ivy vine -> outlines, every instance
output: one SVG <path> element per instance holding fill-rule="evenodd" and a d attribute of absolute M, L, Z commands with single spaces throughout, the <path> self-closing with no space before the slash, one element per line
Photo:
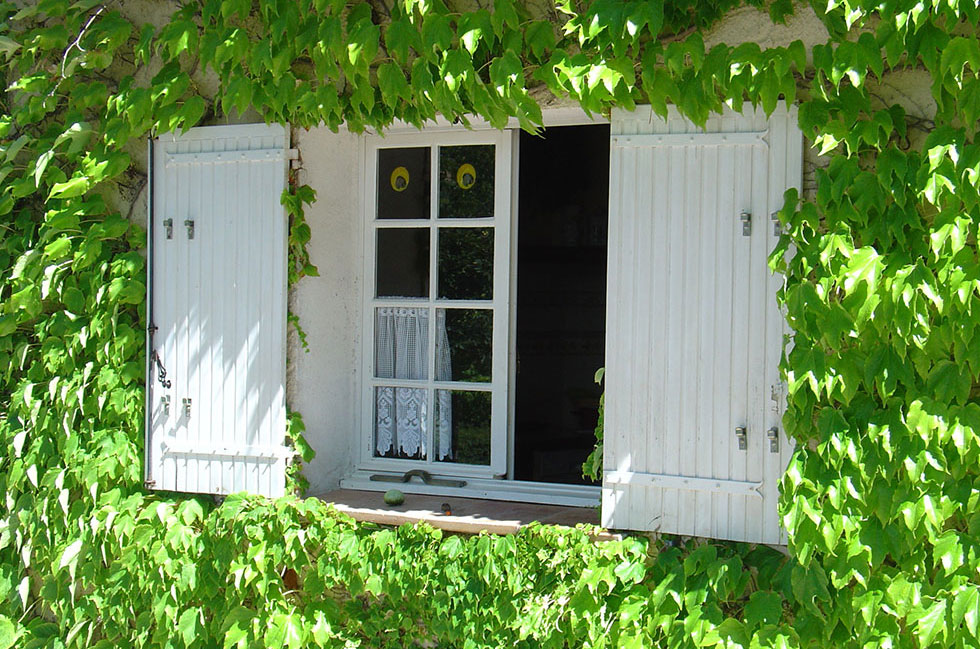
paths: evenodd
<path fill-rule="evenodd" d="M 178 4 L 165 24 L 143 24 L 142 4 L 93 0 L 0 1 L 0 233 L 0 445 L 0 631 L 0 647 L 404 647 L 698 647 L 964 647 L 980 645 L 980 375 L 978 225 L 980 221 L 980 45 L 977 4 L 963 0 L 814 0 L 809 7 L 782 0 L 750 2 L 777 24 L 796 12 L 814 12 L 830 35 L 824 44 L 762 48 L 756 43 L 705 45 L 704 33 L 740 4 L 732 0 L 559 0 L 547 6 L 505 0 L 456 4 L 438 0 L 211 0 Z M 790 393 L 784 427 L 801 443 L 782 481 L 781 514 L 789 535 L 789 555 L 737 544 L 661 539 L 592 544 L 586 531 L 535 526 L 512 537 L 449 537 L 424 526 L 391 530 L 356 524 L 314 500 L 232 497 L 223 503 L 145 492 L 141 486 L 146 232 L 133 221 L 147 181 L 139 163 L 143 138 L 254 110 L 264 120 L 359 131 L 403 120 L 418 126 L 438 115 L 466 123 L 476 115 L 501 128 L 513 116 L 528 130 L 541 126 L 541 93 L 573 98 L 591 113 L 647 102 L 663 115 L 669 103 L 700 124 L 721 107 L 796 102 L 807 140 L 829 158 L 812 197 L 789 194 L 780 216 L 785 234 L 770 263 L 787 278 L 780 296 L 794 335 L 782 362 Z M 910 68 L 928 76 L 936 108 L 926 137 L 912 136 L 918 121 L 877 99 L 868 86 Z M 290 282 L 316 272 L 304 250 L 311 234 L 301 211 L 315 196 L 294 182 L 283 198 L 290 216 Z M 296 416 L 290 431 L 299 454 L 310 457 Z"/>

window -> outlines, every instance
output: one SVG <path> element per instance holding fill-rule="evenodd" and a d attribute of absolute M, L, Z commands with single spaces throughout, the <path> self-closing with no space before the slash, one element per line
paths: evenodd
<path fill-rule="evenodd" d="M 499 489 L 478 480 L 505 477 L 514 483 L 541 485 L 542 493 L 554 493 L 544 482 L 576 489 L 565 503 L 595 503 L 598 491 L 581 476 L 581 466 L 593 447 L 600 390 L 592 378 L 603 362 L 609 130 L 607 125 L 552 128 L 543 137 L 517 132 L 462 132 L 394 135 L 368 139 L 366 161 L 364 375 L 361 469 L 399 473 L 414 469 L 466 478 L 470 488 Z"/>
<path fill-rule="evenodd" d="M 489 477 L 503 475 L 507 469 L 507 386 L 509 335 L 509 277 L 511 206 L 510 186 L 512 134 L 493 131 L 485 133 L 448 133 L 437 136 L 415 134 L 371 139 L 367 153 L 368 223 L 366 240 L 365 385 L 362 414 L 367 433 L 362 455 L 365 465 L 399 472 L 420 467 L 430 472 Z"/>

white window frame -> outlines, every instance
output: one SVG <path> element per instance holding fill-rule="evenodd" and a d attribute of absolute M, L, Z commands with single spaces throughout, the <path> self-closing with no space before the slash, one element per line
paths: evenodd
<path fill-rule="evenodd" d="M 366 136 L 364 142 L 364 186 L 362 218 L 364 237 L 363 296 L 361 360 L 361 421 L 357 429 L 359 458 L 358 469 L 402 473 L 415 469 L 423 469 L 431 474 L 490 479 L 504 477 L 509 465 L 508 440 L 511 426 L 509 408 L 511 325 L 511 296 L 512 150 L 516 134 L 511 131 L 464 131 L 421 132 Z M 384 306 L 411 306 L 435 308 L 489 308 L 493 309 L 492 360 L 492 382 L 485 384 L 436 380 L 430 363 L 427 381 L 374 378 L 375 309 Z M 429 398 L 437 389 L 464 389 L 491 393 L 491 463 L 486 466 L 437 461 L 431 458 L 434 440 L 434 403 L 429 405 L 426 446 L 430 459 L 383 458 L 374 455 L 375 387 L 382 386 L 425 388 Z M 379 229 L 428 227 L 429 231 L 429 294 L 434 295 L 437 287 L 438 229 L 442 227 L 489 227 L 494 227 L 493 300 L 444 300 L 436 298 L 376 298 L 376 234 Z M 439 165 L 439 146 L 495 145 L 494 217 L 490 218 L 438 218 Z M 430 149 L 430 219 L 377 219 L 378 150 L 382 149 L 425 147 Z M 429 329 L 429 355 L 434 357 L 436 329 L 434 319 Z"/>

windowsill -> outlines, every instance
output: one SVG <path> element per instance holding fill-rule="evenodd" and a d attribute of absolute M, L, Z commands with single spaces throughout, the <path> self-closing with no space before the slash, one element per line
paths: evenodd
<path fill-rule="evenodd" d="M 318 496 L 323 500 L 334 505 L 337 510 L 347 514 L 356 520 L 392 526 L 422 522 L 446 531 L 471 534 L 486 532 L 493 534 L 513 534 L 534 521 L 550 525 L 573 526 L 580 523 L 599 525 L 599 514 L 596 508 L 567 506 L 434 495 L 405 493 L 405 503 L 396 507 L 384 504 L 382 492 L 347 489 L 340 489 Z M 593 536 L 595 541 L 618 540 L 619 536 L 603 530 Z M 450 504 L 451 514 L 443 514 L 443 503 Z"/>

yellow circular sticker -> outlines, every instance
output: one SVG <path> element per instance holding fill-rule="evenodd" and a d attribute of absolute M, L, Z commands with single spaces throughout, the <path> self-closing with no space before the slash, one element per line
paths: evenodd
<path fill-rule="evenodd" d="M 467 163 L 460 166 L 456 174 L 457 183 L 462 189 L 467 190 L 473 187 L 476 181 L 476 171 L 472 164 Z"/>
<path fill-rule="evenodd" d="M 409 184 L 409 171 L 403 166 L 397 166 L 392 172 L 390 178 L 390 183 L 393 190 L 397 192 L 405 191 Z"/>

